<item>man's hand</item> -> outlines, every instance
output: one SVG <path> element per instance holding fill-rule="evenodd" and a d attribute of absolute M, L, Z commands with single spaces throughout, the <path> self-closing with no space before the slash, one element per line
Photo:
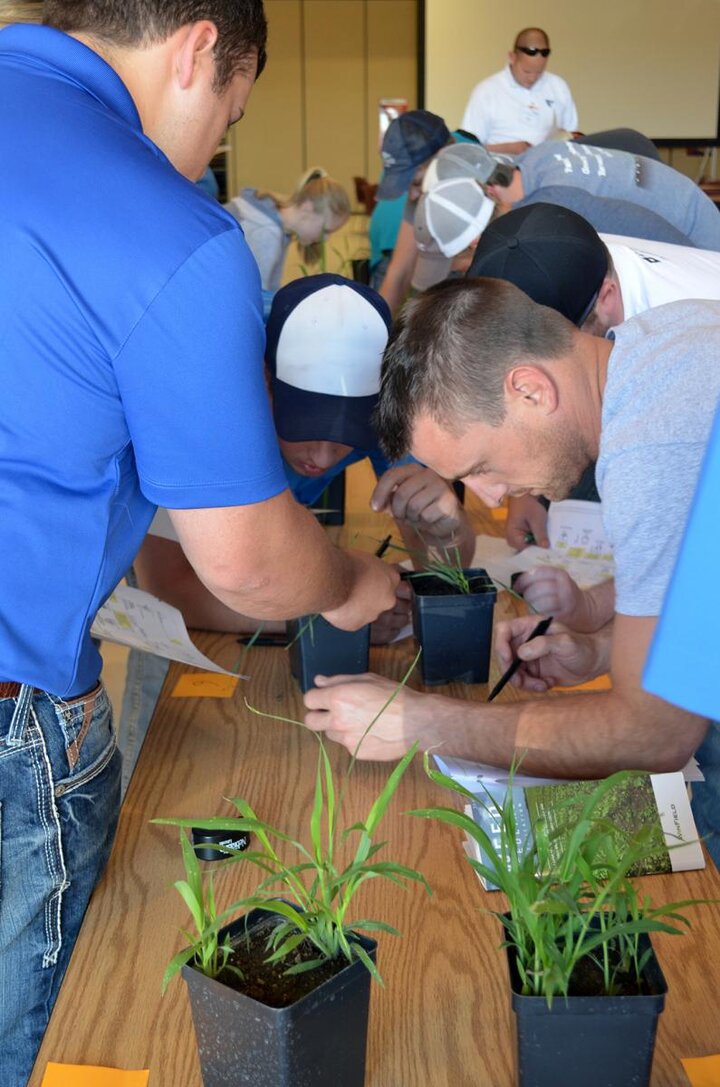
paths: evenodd
<path fill-rule="evenodd" d="M 397 683 L 371 674 L 355 676 L 315 676 L 316 687 L 305 693 L 304 701 L 308 711 L 305 717 L 305 725 L 314 731 L 323 732 L 327 738 L 343 745 L 353 753 L 368 727 L 396 691 Z M 432 722 L 431 698 L 403 687 L 387 707 L 362 741 L 358 754 L 359 759 L 381 761 L 396 760 L 404 755 L 416 739 L 420 739 L 428 716 Z"/>
<path fill-rule="evenodd" d="M 508 544 L 516 550 L 521 550 L 528 546 L 530 542 L 527 537 L 531 534 L 536 544 L 541 547 L 549 547 L 549 538 L 547 534 L 547 512 L 542 504 L 533 495 L 526 495 L 508 499 L 508 516 L 506 526 L 506 539 Z"/>
<path fill-rule="evenodd" d="M 495 635 L 495 653 L 504 672 L 516 657 L 524 662 L 509 682 L 523 690 L 538 693 L 544 692 L 555 686 L 573 686 L 586 682 L 608 670 L 611 638 L 611 625 L 596 634 L 589 635 L 572 632 L 554 621 L 545 635 L 528 640 L 530 634 L 537 624 L 537 616 L 530 615 L 497 624 Z"/>
<path fill-rule="evenodd" d="M 513 589 L 521 594 L 532 610 L 540 614 L 553 617 L 562 622 L 575 631 L 588 631 L 589 614 L 584 593 L 565 570 L 549 566 L 540 566 L 522 574 L 513 581 Z"/>
<path fill-rule="evenodd" d="M 389 644 L 411 620 L 411 600 L 412 594 L 410 586 L 407 581 L 400 581 L 396 588 L 396 595 L 395 606 L 391 609 L 382 613 L 371 627 L 371 643 L 375 645 Z M 400 568 L 396 567 L 399 573 Z"/>
<path fill-rule="evenodd" d="M 367 623 L 373 621 L 383 612 L 394 609 L 396 602 L 396 591 L 400 580 L 398 572 L 394 566 L 363 552 L 352 550 L 343 553 L 351 571 L 351 590 L 344 604 L 321 614 L 331 624 L 343 630 L 356 630 Z"/>
<path fill-rule="evenodd" d="M 531 608 L 543 615 L 551 615 L 574 631 L 582 633 L 594 633 L 606 625 L 613 618 L 615 601 L 614 581 L 607 581 L 583 591 L 565 570 L 548 566 L 539 566 L 521 575 L 514 581 L 513 588 L 522 595 Z"/>
<path fill-rule="evenodd" d="M 377 512 L 387 511 L 402 525 L 406 525 L 418 535 L 418 548 L 424 551 L 429 547 L 441 549 L 459 548 L 462 564 L 470 563 L 474 553 L 475 535 L 463 508 L 450 484 L 431 469 L 415 463 L 393 467 L 385 472 L 374 489 L 370 503 L 372 509 Z"/>

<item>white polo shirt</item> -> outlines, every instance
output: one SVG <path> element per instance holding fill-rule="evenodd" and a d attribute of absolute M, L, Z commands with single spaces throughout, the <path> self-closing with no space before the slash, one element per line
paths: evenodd
<path fill-rule="evenodd" d="M 568 85 L 561 77 L 545 71 L 531 88 L 526 88 L 515 82 L 509 66 L 479 83 L 471 93 L 461 124 L 462 128 L 474 134 L 484 144 L 495 144 L 524 141 L 534 146 L 549 138 L 558 130 L 575 131 L 578 126 L 577 111 Z"/>
<path fill-rule="evenodd" d="M 610 252 L 616 271 L 622 294 L 625 320 L 666 303 L 690 299 L 720 300 L 720 252 L 608 234 L 600 234 Z"/>

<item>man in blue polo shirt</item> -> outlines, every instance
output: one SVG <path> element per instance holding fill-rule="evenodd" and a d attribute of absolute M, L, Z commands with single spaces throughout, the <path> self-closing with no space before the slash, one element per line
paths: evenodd
<path fill-rule="evenodd" d="M 95 613 L 128 567 L 158 504 L 168 507 L 184 549 L 205 584 L 227 605 L 264 619 L 319 610 L 339 626 L 355 628 L 393 604 L 397 575 L 386 563 L 330 547 L 311 515 L 295 503 L 287 487 L 269 412 L 262 365 L 264 339 L 258 274 L 237 223 L 192 184 L 201 175 L 228 125 L 242 117 L 254 80 L 263 66 L 266 26 L 261 0 L 143 0 L 48 0 L 45 26 L 14 26 L 0 32 L 0 252 L 0 350 L 4 388 L 0 408 L 0 809 L 2 817 L 2 893 L 0 897 L 0 1087 L 25 1084 L 87 902 L 109 852 L 117 814 L 119 769 L 109 706 L 99 679 L 101 661 L 88 633 Z"/>

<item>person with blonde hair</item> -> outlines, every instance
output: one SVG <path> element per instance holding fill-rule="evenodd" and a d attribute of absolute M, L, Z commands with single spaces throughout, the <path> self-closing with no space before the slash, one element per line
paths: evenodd
<path fill-rule="evenodd" d="M 315 167 L 301 176 L 294 191 L 288 196 L 245 187 L 226 207 L 242 226 L 245 237 L 260 270 L 266 318 L 274 295 L 281 285 L 284 263 L 288 247 L 293 237 L 298 241 L 303 262 L 310 265 L 319 262 L 323 239 L 344 225 L 350 214 L 350 203 L 346 190 L 320 167 Z"/>

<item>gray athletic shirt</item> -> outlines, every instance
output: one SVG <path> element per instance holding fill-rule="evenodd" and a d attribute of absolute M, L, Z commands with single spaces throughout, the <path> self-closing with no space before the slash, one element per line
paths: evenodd
<path fill-rule="evenodd" d="M 689 178 L 661 162 L 624 152 L 578 144 L 572 141 L 548 141 L 526 151 L 515 159 L 521 171 L 525 195 L 532 196 L 537 190 L 557 186 L 576 187 L 595 196 L 626 201 L 645 208 L 668 222 L 693 245 L 703 249 L 720 250 L 720 213 L 708 196 Z M 600 226 L 594 223 L 596 229 L 623 233 L 614 225 Z"/>
<path fill-rule="evenodd" d="M 672 572 L 720 394 L 720 301 L 679 301 L 655 308 L 616 327 L 603 397 L 600 450 L 595 475 L 603 506 L 603 522 L 614 548 L 616 571 L 616 611 L 626 615 L 653 616 L 659 613 Z"/>

